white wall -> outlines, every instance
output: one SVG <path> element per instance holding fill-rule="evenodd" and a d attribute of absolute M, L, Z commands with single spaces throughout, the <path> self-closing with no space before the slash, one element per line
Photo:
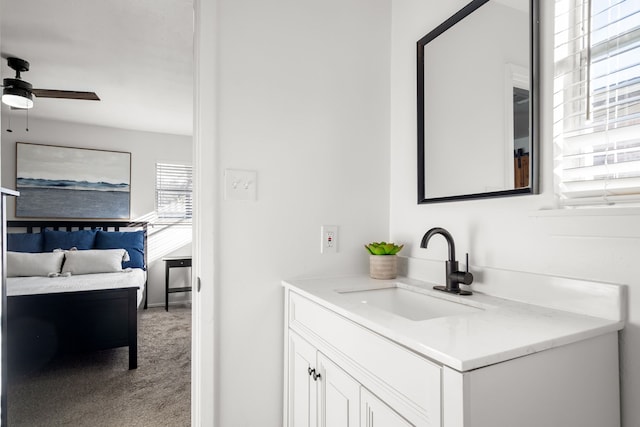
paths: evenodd
<path fill-rule="evenodd" d="M 215 187 L 218 210 L 208 219 L 217 223 L 216 254 L 217 365 L 217 426 L 282 426 L 283 295 L 281 279 L 294 277 L 366 272 L 368 257 L 362 244 L 387 237 L 389 204 L 389 76 L 390 4 L 388 0 L 263 1 L 259 0 L 219 0 L 219 46 L 202 46 L 203 55 L 214 55 L 218 48 L 218 143 L 217 182 L 221 182 L 225 168 L 257 170 L 257 202 L 224 201 L 221 186 Z M 339 225 L 339 253 L 331 255 L 319 254 L 321 224 Z"/>
<path fill-rule="evenodd" d="M 15 189 L 15 172 L 16 142 L 22 142 L 130 152 L 132 156 L 131 181 L 131 219 L 142 219 L 155 211 L 155 163 L 160 162 L 191 164 L 192 145 L 190 136 L 173 135 L 120 129 L 30 118 L 29 123 L 29 132 L 25 131 L 25 113 L 12 111 L 11 127 L 13 132 L 9 133 L 2 129 L 1 171 L 3 187 Z M 164 265 L 160 259 L 163 255 L 191 255 L 190 237 L 191 239 L 191 228 L 165 228 L 155 227 L 149 229 L 149 295 L 149 304 L 164 304 Z M 188 269 L 176 269 L 172 271 L 172 286 L 180 286 L 188 283 Z M 14 201 L 10 199 L 7 210 L 9 220 L 15 218 Z M 190 294 L 180 293 L 171 296 L 171 301 L 188 298 Z M 3 107 L 2 122 L 6 127 L 8 121 Z"/>
<path fill-rule="evenodd" d="M 391 111 L 391 196 L 390 229 L 392 239 L 409 244 L 403 255 L 442 261 L 447 257 L 444 240 L 431 243 L 428 250 L 419 248 L 420 238 L 432 226 L 443 226 L 454 235 L 460 259 L 469 251 L 471 266 L 494 267 L 603 281 L 629 285 L 629 322 L 621 336 L 623 422 L 625 427 L 640 426 L 640 407 L 635 403 L 640 392 L 640 299 L 640 283 L 635 268 L 640 258 L 640 215 L 638 210 L 619 210 L 612 215 L 591 211 L 584 215 L 560 213 L 540 213 L 541 209 L 554 208 L 552 142 L 553 2 L 542 1 L 542 64 L 541 195 L 424 205 L 416 205 L 416 182 L 415 41 L 468 2 L 464 0 L 445 2 L 433 0 L 393 0 L 392 5 Z M 451 173 L 464 174 L 464 170 L 457 169 Z"/>

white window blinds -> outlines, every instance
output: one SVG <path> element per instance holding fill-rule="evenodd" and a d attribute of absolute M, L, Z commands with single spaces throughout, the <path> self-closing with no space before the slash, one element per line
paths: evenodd
<path fill-rule="evenodd" d="M 554 135 L 555 149 L 555 174 L 556 190 L 562 205 L 593 205 L 640 201 L 640 0 L 556 0 L 555 21 Z"/>
<path fill-rule="evenodd" d="M 190 220 L 192 217 L 192 166 L 174 164 L 156 163 L 156 210 L 158 218 L 173 219 L 183 219 Z"/>

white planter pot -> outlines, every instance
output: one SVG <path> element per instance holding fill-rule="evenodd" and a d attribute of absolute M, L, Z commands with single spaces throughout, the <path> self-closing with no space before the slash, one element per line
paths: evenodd
<path fill-rule="evenodd" d="M 370 277 L 376 279 L 392 279 L 396 278 L 397 274 L 397 255 L 370 255 Z"/>

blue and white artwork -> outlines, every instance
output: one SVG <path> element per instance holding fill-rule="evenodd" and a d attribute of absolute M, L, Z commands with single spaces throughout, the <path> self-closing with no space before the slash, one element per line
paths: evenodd
<path fill-rule="evenodd" d="M 17 151 L 16 178 L 16 188 L 21 194 L 16 200 L 16 217 L 93 219 L 128 219 L 130 215 L 130 191 L 131 153 L 35 144 L 18 142 L 16 146 Z"/>

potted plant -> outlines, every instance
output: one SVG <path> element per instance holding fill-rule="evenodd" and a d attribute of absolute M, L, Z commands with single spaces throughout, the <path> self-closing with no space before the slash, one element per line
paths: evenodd
<path fill-rule="evenodd" d="M 393 243 L 389 243 L 382 241 L 384 242 L 374 242 L 364 245 L 370 254 L 370 276 L 375 279 L 394 279 L 397 275 L 397 258 L 396 254 L 405 246 L 403 245 L 399 246 Z"/>

